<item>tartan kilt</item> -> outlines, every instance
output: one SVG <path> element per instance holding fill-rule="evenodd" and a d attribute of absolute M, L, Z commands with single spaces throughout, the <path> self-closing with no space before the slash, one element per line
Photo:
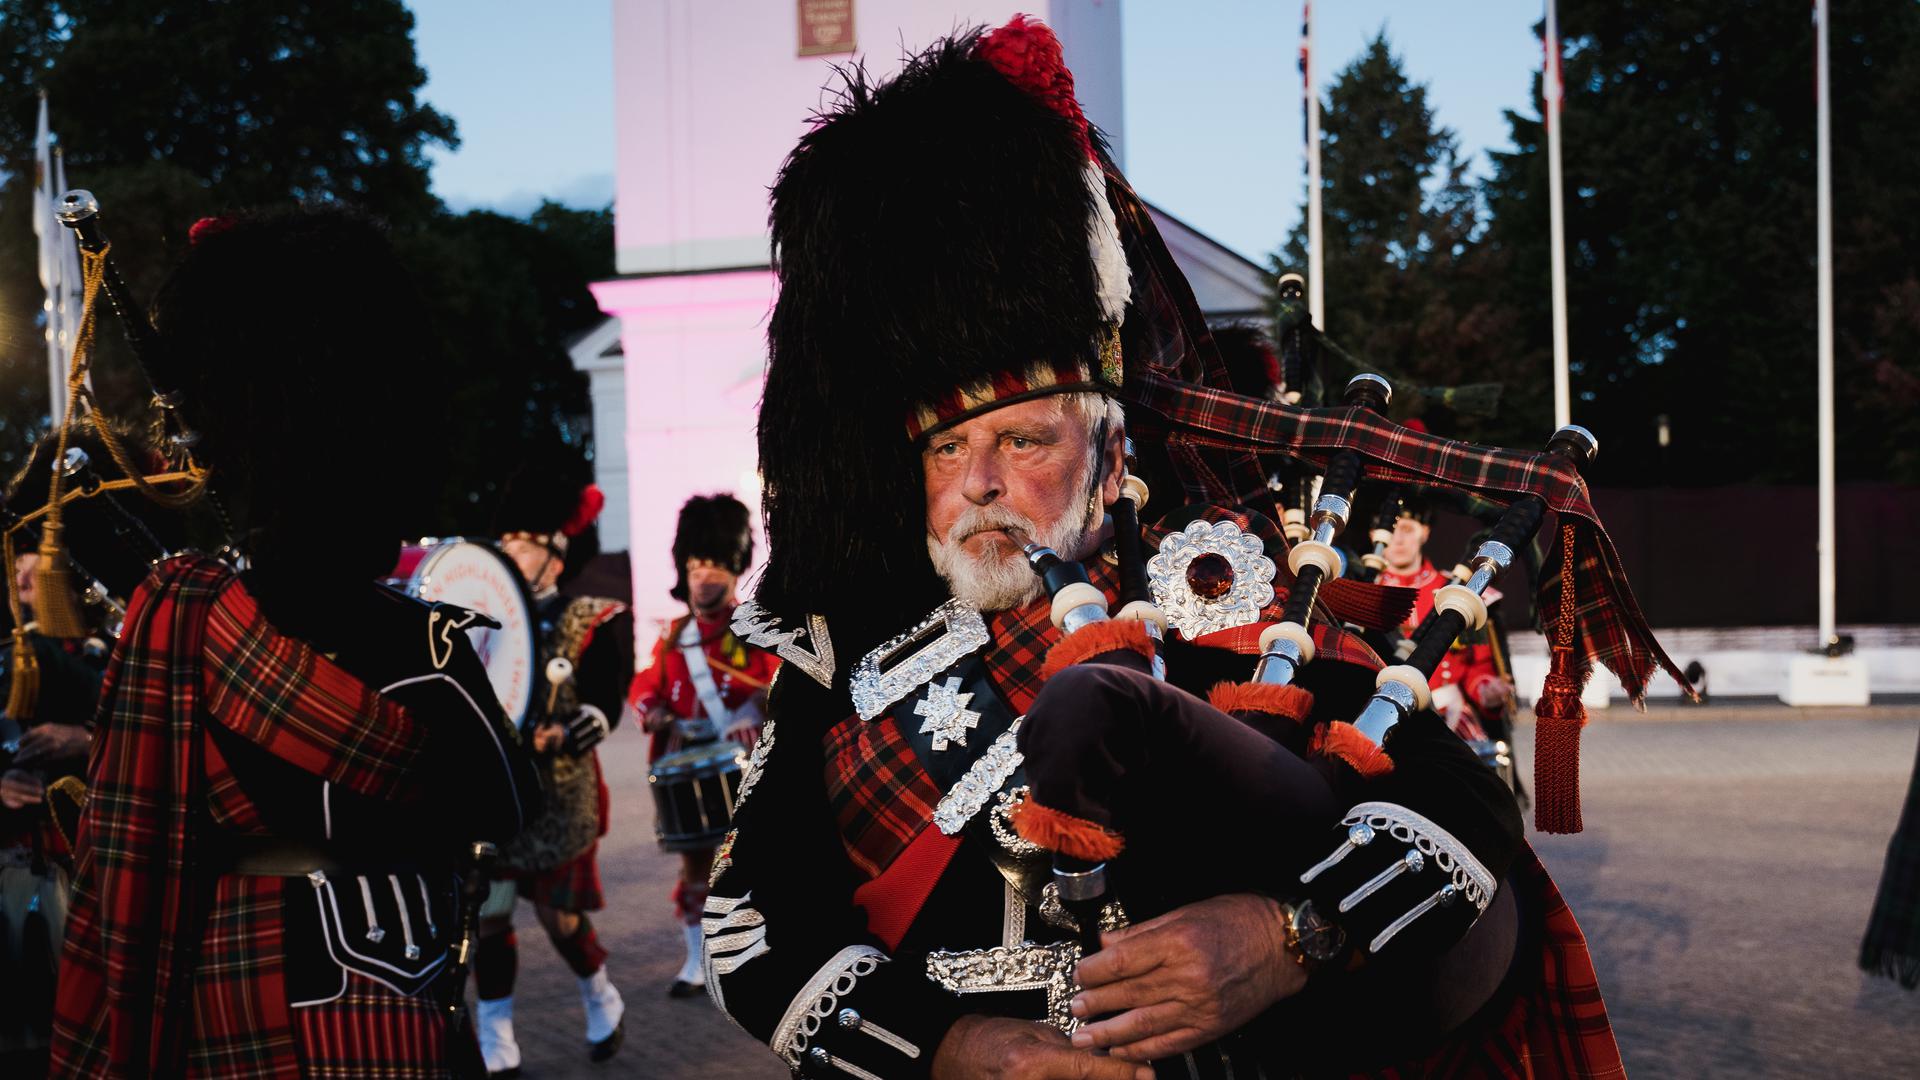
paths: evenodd
<path fill-rule="evenodd" d="M 558 867 L 541 873 L 520 876 L 516 881 L 519 895 L 542 905 L 558 910 L 571 912 L 598 911 L 604 907 L 604 897 L 597 865 L 597 841 L 586 851 Z"/>
<path fill-rule="evenodd" d="M 604 897 L 597 865 L 597 840 L 584 851 L 567 862 L 546 871 L 515 875 L 517 894 L 553 909 L 570 912 L 597 911 L 604 907 Z M 598 792 L 598 835 L 605 836 L 610 828 L 610 792 L 596 751 L 590 751 Z"/>
<path fill-rule="evenodd" d="M 334 1001 L 292 1009 L 293 1029 L 303 1077 L 307 1080 L 438 1080 L 451 1076 L 446 1016 L 430 992 L 409 998 L 374 980 L 349 971 L 345 992 Z"/>

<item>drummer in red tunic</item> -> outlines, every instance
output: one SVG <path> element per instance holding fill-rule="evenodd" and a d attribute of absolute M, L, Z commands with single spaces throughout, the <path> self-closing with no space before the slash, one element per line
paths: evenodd
<path fill-rule="evenodd" d="M 650 756 L 654 761 L 700 744 L 727 738 L 750 750 L 757 742 L 764 713 L 765 696 L 780 661 L 771 653 L 740 641 L 729 627 L 736 604 L 735 585 L 752 561 L 753 543 L 747 508 L 731 495 L 695 496 L 681 507 L 672 551 L 678 579 L 670 595 L 689 604 L 689 614 L 674 621 L 655 645 L 650 664 L 633 681 L 630 700 L 652 738 Z M 685 937 L 686 960 L 667 992 L 675 998 L 696 996 L 703 992 L 701 925 L 714 849 L 681 850 L 682 872 L 671 896 Z"/>
<path fill-rule="evenodd" d="M 594 524 L 604 504 L 603 493 L 585 480 L 586 463 L 575 454 L 553 449 L 548 459 L 528 465 L 508 483 L 496 521 L 502 552 L 516 563 L 531 592 L 542 645 L 529 743 L 547 777 L 547 808 L 500 851 L 507 879 L 497 881 L 483 911 L 475 969 L 478 996 L 477 1029 L 489 1077 L 518 1076 L 521 1057 L 512 1026 L 513 993 L 518 957 L 512 915 L 515 894 L 532 901 L 541 927 L 579 982 L 589 1059 L 601 1063 L 614 1056 L 624 1038 L 624 1002 L 605 970 L 607 955 L 587 914 L 605 907 L 597 860 L 597 838 L 608 831 L 609 794 L 594 749 L 619 721 L 633 669 L 633 621 L 627 604 L 607 598 L 565 595 L 559 590 L 599 552 Z"/>
<path fill-rule="evenodd" d="M 1450 728 L 1466 740 L 1489 739 L 1482 718 L 1504 713 L 1512 699 L 1512 687 L 1496 667 L 1491 646 L 1484 641 L 1456 643 L 1432 675 L 1433 707 L 1445 717 Z M 1419 595 L 1407 622 L 1401 627 L 1401 636 L 1408 639 L 1432 611 L 1435 594 L 1453 579 L 1435 568 L 1423 550 L 1430 536 L 1431 509 L 1424 499 L 1410 493 L 1402 498 L 1401 511 L 1384 554 L 1387 565 L 1377 579 L 1380 584 L 1416 588 Z M 1491 588 L 1485 596 L 1491 605 L 1499 596 Z"/>

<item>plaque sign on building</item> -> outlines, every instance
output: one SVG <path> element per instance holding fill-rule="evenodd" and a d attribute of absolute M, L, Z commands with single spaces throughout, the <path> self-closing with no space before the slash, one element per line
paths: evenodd
<path fill-rule="evenodd" d="M 798 55 L 802 57 L 853 53 L 856 49 L 853 20 L 854 0 L 797 0 L 799 27 L 799 44 Z"/>

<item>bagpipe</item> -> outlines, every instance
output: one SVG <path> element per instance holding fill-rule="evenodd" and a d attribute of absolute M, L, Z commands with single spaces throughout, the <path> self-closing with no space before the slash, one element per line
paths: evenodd
<path fill-rule="evenodd" d="M 1344 448 L 1331 453 L 1304 537 L 1286 555 L 1293 579 L 1275 620 L 1260 630 L 1252 679 L 1207 705 L 1174 689 L 1155 690 L 1166 621 L 1141 586 L 1151 575 L 1136 524 L 1145 486 L 1129 475 L 1113 514 L 1114 554 L 1123 592 L 1115 616 L 1080 565 L 1034 545 L 1025 554 L 1045 585 L 1071 666 L 1055 672 L 1030 711 L 1020 739 L 1031 792 L 1011 816 L 1020 836 L 1051 852 L 1058 895 L 1079 926 L 1082 953 L 1096 951 L 1103 914 L 1116 899 L 1135 918 L 1224 892 L 1255 891 L 1285 898 L 1290 940 L 1315 962 L 1380 953 L 1395 941 L 1420 940 L 1428 950 L 1512 947 L 1469 932 L 1490 908 L 1523 835 L 1517 809 L 1488 764 L 1432 714 L 1428 681 L 1459 635 L 1487 625 L 1486 589 L 1538 533 L 1549 507 L 1538 494 L 1514 498 L 1471 559 L 1468 580 L 1443 587 L 1408 656 L 1378 673 L 1374 691 L 1333 723 L 1309 723 L 1313 694 L 1303 686 L 1324 634 L 1340 628 L 1319 602 L 1324 588 L 1347 572 L 1347 558 L 1334 542 L 1348 522 L 1354 493 L 1367 470 L 1359 452 Z M 1548 453 L 1574 470 L 1592 460 L 1598 442 L 1582 428 L 1556 431 Z M 1381 416 L 1391 400 L 1391 385 L 1376 375 L 1360 375 L 1346 389 L 1350 407 Z M 1225 569 L 1205 566 L 1201 556 L 1186 564 L 1188 587 L 1204 594 Z M 1243 732 L 1259 733 L 1271 746 L 1248 741 Z"/>
<path fill-rule="evenodd" d="M 8 601 L 13 623 L 5 720 L 16 731 L 42 718 L 79 723 L 90 717 L 106 652 L 119 634 L 130 596 L 150 565 L 175 553 L 179 538 L 166 517 L 200 501 L 208 494 L 208 472 L 192 458 L 193 436 L 179 421 L 159 367 L 160 343 L 110 256 L 95 198 L 83 189 L 65 194 L 56 212 L 61 223 L 76 232 L 82 264 L 83 308 L 66 385 L 63 423 L 38 446 L 0 513 L 0 550 L 8 568 Z M 90 383 L 99 296 L 104 291 L 118 313 L 135 357 L 155 392 L 154 450 L 136 449 L 132 434 L 101 412 Z M 23 541 L 37 557 L 32 573 L 33 601 L 30 619 L 15 570 Z M 122 496 L 140 495 L 159 511 L 144 513 Z M 80 787 L 78 777 L 48 778 L 68 790 Z M 75 539 L 90 553 L 84 561 L 77 555 Z M 84 802 L 83 787 L 73 801 Z"/>

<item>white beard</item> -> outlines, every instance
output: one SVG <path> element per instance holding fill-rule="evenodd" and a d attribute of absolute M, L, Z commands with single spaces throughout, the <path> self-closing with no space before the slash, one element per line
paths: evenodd
<path fill-rule="evenodd" d="M 1096 502 L 1091 497 L 1077 509 L 1043 530 L 1029 519 L 997 503 L 968 508 L 943 539 L 929 535 L 928 550 L 935 569 L 948 584 L 953 597 L 984 613 L 1010 610 L 1027 605 L 1044 595 L 1044 585 L 1016 544 L 997 537 L 988 542 L 981 554 L 971 554 L 961 545 L 976 532 L 997 528 L 1019 529 L 1032 542 L 1052 549 L 1067 559 L 1083 559 L 1097 547 L 1101 523 Z"/>

